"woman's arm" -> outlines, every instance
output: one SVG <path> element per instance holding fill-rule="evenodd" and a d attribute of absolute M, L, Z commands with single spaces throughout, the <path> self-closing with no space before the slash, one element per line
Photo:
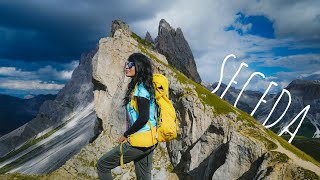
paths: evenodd
<path fill-rule="evenodd" d="M 147 99 L 146 98 L 137 96 L 137 100 L 139 113 L 139 117 L 138 118 L 134 123 L 124 134 L 124 135 L 127 139 L 128 135 L 129 135 L 134 133 L 141 129 L 148 121 L 149 119 L 149 112 L 150 114 L 149 105 L 150 101 Z"/>

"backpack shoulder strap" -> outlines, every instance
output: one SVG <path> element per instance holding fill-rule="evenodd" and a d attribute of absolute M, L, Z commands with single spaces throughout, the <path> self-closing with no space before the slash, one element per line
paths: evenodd
<path fill-rule="evenodd" d="M 134 110 L 138 113 L 139 113 L 138 108 L 138 106 L 136 98 L 134 96 L 134 92 L 136 91 L 138 84 L 139 83 L 137 83 L 134 88 L 132 92 L 130 104 L 130 108 L 136 109 Z"/>

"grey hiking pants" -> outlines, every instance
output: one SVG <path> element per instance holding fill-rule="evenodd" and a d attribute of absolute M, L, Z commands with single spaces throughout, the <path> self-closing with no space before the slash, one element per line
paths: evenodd
<path fill-rule="evenodd" d="M 135 168 L 135 172 L 138 180 L 151 180 L 152 158 L 153 154 L 153 150 L 154 150 L 156 146 L 154 146 L 147 148 L 132 147 L 128 142 L 127 142 L 122 145 L 123 158 L 123 162 L 126 163 L 133 161 L 134 161 Z M 97 165 L 99 180 L 109 180 L 113 179 L 111 174 L 111 170 L 116 167 L 120 165 L 120 143 L 119 145 L 115 147 L 111 150 L 105 154 L 98 160 Z"/>

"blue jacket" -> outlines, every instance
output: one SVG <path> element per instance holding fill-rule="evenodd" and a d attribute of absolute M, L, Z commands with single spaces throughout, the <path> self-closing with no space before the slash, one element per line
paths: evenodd
<path fill-rule="evenodd" d="M 134 96 L 138 96 L 143 97 L 151 101 L 149 106 L 150 110 L 149 119 L 153 127 L 157 125 L 156 114 L 156 109 L 155 100 L 153 97 L 151 100 L 150 94 L 146 88 L 145 89 L 143 82 L 139 83 L 135 91 L 134 92 Z M 135 110 L 132 106 L 132 108 L 130 107 L 131 97 L 130 98 L 129 102 L 126 107 L 129 117 L 131 121 L 131 125 L 137 120 L 139 115 Z M 136 132 L 136 133 L 140 132 L 149 131 L 150 129 L 149 125 L 147 124 L 145 124 L 141 129 Z"/>

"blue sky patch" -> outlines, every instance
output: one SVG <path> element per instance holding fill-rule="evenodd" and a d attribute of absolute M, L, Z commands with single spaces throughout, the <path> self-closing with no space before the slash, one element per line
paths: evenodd
<path fill-rule="evenodd" d="M 295 49 L 291 49 L 287 47 L 276 47 L 272 49 L 272 53 L 273 52 L 275 56 L 286 56 L 293 55 L 304 54 L 319 53 L 320 55 L 320 49 L 318 48 L 311 48 Z"/>
<path fill-rule="evenodd" d="M 267 76 L 273 76 L 277 74 L 275 73 L 282 72 L 291 72 L 293 71 L 285 67 L 276 66 L 270 67 L 261 66 L 262 62 L 252 62 L 254 63 L 250 63 L 249 66 L 250 67 L 256 71 L 260 72 Z"/>
<path fill-rule="evenodd" d="M 246 16 L 242 13 L 240 12 L 236 14 L 238 17 L 235 21 L 236 24 L 239 23 L 244 26 L 250 24 L 252 24 L 251 28 L 248 31 L 244 32 L 243 31 L 241 28 L 237 27 L 234 26 L 236 25 L 231 25 L 224 30 L 228 31 L 233 30 L 237 31 L 240 35 L 252 34 L 250 35 L 260 36 L 266 38 L 275 38 L 274 33 L 273 24 L 267 17 L 263 16 Z"/>

